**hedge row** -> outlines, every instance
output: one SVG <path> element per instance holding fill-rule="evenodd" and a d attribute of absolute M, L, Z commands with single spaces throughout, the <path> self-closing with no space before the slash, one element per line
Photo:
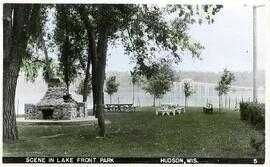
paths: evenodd
<path fill-rule="evenodd" d="M 265 127 L 265 104 L 261 103 L 247 102 L 241 102 L 240 105 L 240 116 L 242 120 L 244 120 L 248 121 L 252 124 L 260 128 L 264 129 Z"/>

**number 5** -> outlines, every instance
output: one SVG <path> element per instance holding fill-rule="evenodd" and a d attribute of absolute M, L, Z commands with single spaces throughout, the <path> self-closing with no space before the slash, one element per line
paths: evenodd
<path fill-rule="evenodd" d="M 253 163 L 254 161 L 254 164 L 257 164 L 257 159 L 254 159 Z"/>

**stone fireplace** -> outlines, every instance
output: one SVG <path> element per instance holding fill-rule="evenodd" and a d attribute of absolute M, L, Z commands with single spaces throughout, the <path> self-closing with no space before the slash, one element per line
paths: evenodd
<path fill-rule="evenodd" d="M 42 119 L 53 119 L 53 111 L 55 110 L 51 109 L 44 109 L 46 110 L 42 110 Z"/>
<path fill-rule="evenodd" d="M 48 89 L 47 91 L 41 100 L 36 104 L 25 104 L 25 119 L 38 119 L 51 120 L 49 119 L 56 120 L 69 120 L 85 116 L 85 112 L 84 103 L 79 103 L 74 100 L 69 94 L 67 97 L 67 90 L 65 84 L 61 82 L 58 78 L 55 78 L 50 80 L 48 84 Z"/>

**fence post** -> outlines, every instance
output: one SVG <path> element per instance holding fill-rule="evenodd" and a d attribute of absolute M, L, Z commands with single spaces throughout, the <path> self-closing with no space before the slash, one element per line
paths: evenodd
<path fill-rule="evenodd" d="M 225 110 L 227 107 L 227 96 L 225 94 Z"/>
<path fill-rule="evenodd" d="M 230 95 L 229 97 L 229 110 L 230 108 Z"/>
<path fill-rule="evenodd" d="M 236 111 L 238 103 L 237 97 L 236 95 L 236 100 L 235 111 Z"/>
<path fill-rule="evenodd" d="M 243 95 L 242 97 L 242 103 L 243 101 Z"/>

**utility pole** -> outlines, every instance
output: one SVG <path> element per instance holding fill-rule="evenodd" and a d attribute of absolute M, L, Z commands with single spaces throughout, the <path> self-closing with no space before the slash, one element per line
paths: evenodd
<path fill-rule="evenodd" d="M 256 17 L 257 17 L 256 14 L 256 8 L 262 7 L 266 5 L 254 5 L 253 8 L 253 102 L 256 102 L 257 100 L 257 27 L 256 20 L 257 22 Z"/>
<path fill-rule="evenodd" d="M 256 84 L 257 78 L 256 80 L 257 64 L 257 44 L 256 46 L 257 41 L 256 34 L 257 36 L 256 32 L 257 28 L 256 30 L 256 7 L 254 4 L 253 9 L 253 102 L 255 102 L 257 98 L 257 88 Z"/>

